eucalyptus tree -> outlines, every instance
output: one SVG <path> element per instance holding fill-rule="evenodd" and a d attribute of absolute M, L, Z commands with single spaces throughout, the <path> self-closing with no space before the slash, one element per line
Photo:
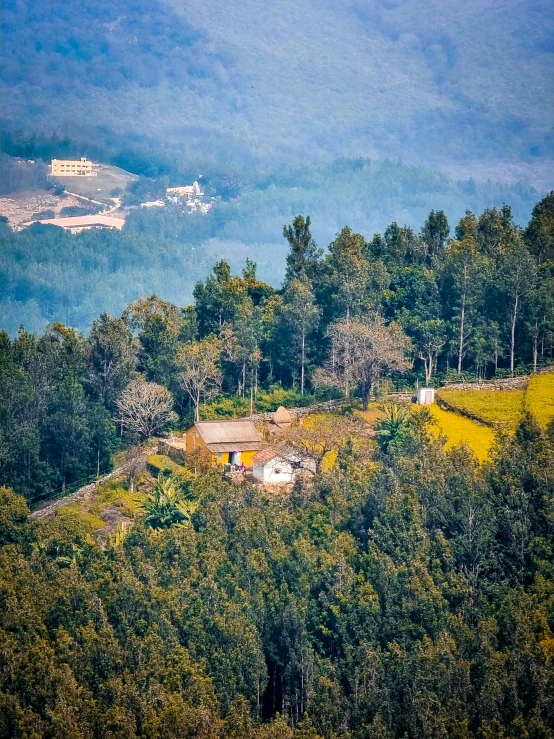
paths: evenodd
<path fill-rule="evenodd" d="M 280 314 L 285 327 L 284 338 L 295 357 L 294 361 L 300 363 L 300 391 L 303 396 L 305 389 L 305 375 L 307 344 L 308 337 L 317 328 L 319 317 L 319 309 L 315 303 L 315 296 L 308 282 L 296 279 L 292 279 L 288 284 L 284 292 Z"/>

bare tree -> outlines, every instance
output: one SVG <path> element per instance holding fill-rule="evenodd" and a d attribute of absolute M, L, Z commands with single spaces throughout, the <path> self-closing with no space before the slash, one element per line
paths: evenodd
<path fill-rule="evenodd" d="M 117 400 L 118 420 L 122 425 L 140 437 L 147 438 L 163 429 L 168 423 L 177 420 L 177 415 L 173 410 L 173 395 L 164 387 L 155 383 L 151 383 L 140 380 L 135 380 L 129 384 Z"/>
<path fill-rule="evenodd" d="M 373 388 L 384 371 L 405 372 L 412 366 L 408 356 L 412 348 L 410 340 L 398 325 L 393 323 L 387 326 L 380 315 L 373 314 L 356 320 L 345 320 L 334 323 L 328 328 L 328 335 L 331 340 L 331 349 L 325 367 L 317 371 L 314 377 L 314 384 L 321 386 L 343 387 L 348 398 L 350 386 L 358 387 L 364 408 L 366 410 Z"/>
<path fill-rule="evenodd" d="M 291 428 L 278 449 L 282 448 L 290 455 L 294 453 L 300 459 L 300 466 L 310 470 L 311 466 L 315 461 L 316 472 L 320 473 L 325 458 L 329 453 L 338 451 L 349 439 L 365 435 L 366 425 L 362 421 L 352 419 L 342 416 L 328 414 L 320 418 L 313 418 L 303 425 L 296 425 Z"/>
<path fill-rule="evenodd" d="M 127 451 L 125 455 L 125 464 L 130 493 L 134 493 L 134 484 L 136 479 L 144 470 L 146 466 L 146 459 L 143 451 L 139 445 L 132 445 Z"/>
<path fill-rule="evenodd" d="M 201 400 L 205 401 L 217 394 L 221 386 L 222 374 L 218 365 L 221 352 L 220 342 L 216 339 L 208 338 L 198 342 L 192 342 L 183 346 L 179 353 L 178 362 L 180 368 L 179 381 L 184 390 L 188 393 L 195 408 L 195 420 L 199 421 L 199 408 Z"/>

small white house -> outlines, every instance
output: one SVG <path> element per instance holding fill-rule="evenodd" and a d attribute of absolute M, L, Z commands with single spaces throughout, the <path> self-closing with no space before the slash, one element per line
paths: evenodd
<path fill-rule="evenodd" d="M 434 403 L 434 388 L 422 387 L 417 389 L 417 404 L 422 405 L 430 405 Z"/>
<path fill-rule="evenodd" d="M 253 460 L 253 478 L 260 482 L 275 484 L 283 484 L 293 482 L 299 475 L 313 475 L 316 471 L 316 465 L 315 460 L 309 457 L 301 456 L 293 450 L 287 451 L 278 451 L 269 447 L 257 453 Z"/>

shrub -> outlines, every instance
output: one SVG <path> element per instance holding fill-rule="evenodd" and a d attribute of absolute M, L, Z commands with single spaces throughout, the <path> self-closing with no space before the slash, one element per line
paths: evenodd
<path fill-rule="evenodd" d="M 176 473 L 185 469 L 173 461 L 169 456 L 158 454 L 149 455 L 147 462 L 149 470 L 157 477 L 161 473 Z"/>

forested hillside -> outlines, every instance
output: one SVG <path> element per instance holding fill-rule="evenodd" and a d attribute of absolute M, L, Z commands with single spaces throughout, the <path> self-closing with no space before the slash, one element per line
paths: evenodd
<path fill-rule="evenodd" d="M 418 413 L 390 448 L 368 464 L 348 444 L 341 448 L 335 467 L 308 486 L 296 485 L 291 496 L 267 496 L 250 486 L 231 486 L 214 473 L 185 471 L 187 497 L 197 501 L 193 515 L 178 525 L 152 529 L 146 517 L 129 532 L 121 531 L 102 549 L 76 516 L 58 516 L 36 524 L 29 522 L 24 499 L 0 489 L 0 733 L 7 737 L 105 737 L 265 739 L 483 737 L 550 737 L 554 728 L 552 652 L 554 439 L 527 416 L 512 436 L 499 440 L 492 464 L 480 469 L 466 448 L 445 453 L 440 442 L 429 439 L 425 414 Z"/>
<path fill-rule="evenodd" d="M 296 400 L 335 393 L 354 396 L 366 407 L 383 376 L 393 380 L 399 388 L 460 377 L 471 378 L 514 375 L 552 362 L 554 342 L 553 275 L 554 241 L 552 193 L 535 207 L 531 221 L 524 231 L 514 224 L 509 208 L 486 210 L 479 217 L 467 211 L 451 233 L 444 211 L 431 211 L 419 233 L 395 223 L 369 241 L 345 226 L 323 253 L 312 239 L 310 219 L 298 215 L 283 233 L 288 250 L 284 280 L 280 290 L 261 280 L 254 262 L 247 260 L 241 274 L 235 275 L 227 262 L 218 260 L 207 278 L 194 286 L 194 305 L 178 306 L 155 296 L 134 300 L 120 313 L 102 312 L 87 335 L 55 322 L 38 336 L 21 329 L 15 340 L 2 333 L 0 438 L 3 480 L 32 500 L 59 491 L 110 466 L 111 455 L 119 446 L 115 423 L 121 423 L 117 403 L 121 392 L 138 377 L 154 383 L 184 425 L 202 405 L 222 393 L 212 413 L 226 415 L 249 412 L 267 391 L 279 406 L 289 391 Z M 130 232 L 117 235 L 116 248 L 107 255 L 99 249 L 104 234 L 91 233 L 75 238 L 46 227 L 35 234 L 37 248 L 56 250 L 61 241 L 89 246 L 82 254 L 70 247 L 71 260 L 83 259 L 92 276 L 91 260 L 112 260 L 115 271 L 123 260 L 143 252 L 144 238 Z M 162 239 L 149 238 L 152 255 L 167 256 Z M 98 287 L 110 309 L 110 284 L 104 281 Z M 32 285 L 33 274 L 21 274 L 19 285 Z M 193 246 L 187 258 L 199 259 Z M 141 266 L 136 267 L 137 280 L 143 280 Z M 59 279 L 72 272 L 65 265 Z"/>
<path fill-rule="evenodd" d="M 457 5 L 436 0 L 392 2 L 288 2 L 272 8 L 258 1 L 185 3 L 180 0 L 117 0 L 97 2 L 35 3 L 30 0 L 6 0 L 2 15 L 2 112 L 11 131 L 23 127 L 38 132 L 68 134 L 106 143 L 119 136 L 130 146 L 138 141 L 178 158 L 244 163 L 267 161 L 277 162 L 347 156 L 398 157 L 413 163 L 448 168 L 462 165 L 494 179 L 517 176 L 552 187 L 547 161 L 552 157 L 549 102 L 552 96 L 552 78 L 544 72 L 550 65 L 549 8 L 544 2 L 492 3 L 476 0 Z"/>
<path fill-rule="evenodd" d="M 134 168 L 141 177 L 127 196 L 133 203 L 155 198 L 168 187 L 199 178 L 207 194 L 219 197 L 207 215 L 182 213 L 182 208 L 142 209 L 131 213 L 123 233 L 103 232 L 69 235 L 56 228 L 33 228 L 14 234 L 0 233 L 0 324 L 13 336 L 21 323 L 31 330 L 41 330 L 49 322 L 60 321 L 86 331 L 100 312 L 119 313 L 131 301 L 151 292 L 180 305 L 190 302 L 194 284 L 207 276 L 214 262 L 224 258 L 236 271 L 241 269 L 247 257 L 257 262 L 259 276 L 277 288 L 284 274 L 286 247 L 281 235 L 282 226 L 298 213 L 311 213 L 314 237 L 321 246 L 329 244 L 346 224 L 369 240 L 393 223 L 416 230 L 422 226 L 430 210 L 443 210 L 453 224 L 469 209 L 477 213 L 510 202 L 516 224 L 525 225 L 539 196 L 531 187 L 454 180 L 431 170 L 403 165 L 399 162 L 339 159 L 331 163 L 261 169 L 213 167 L 191 171 L 170 160 L 144 159 L 128 151 L 114 149 L 103 151 L 108 160 Z M 80 149 L 75 142 L 45 138 L 19 139 L 3 138 L 4 149 L 15 155 L 36 158 L 57 155 L 76 156 Z"/>
<path fill-rule="evenodd" d="M 508 207 L 464 214 L 452 231 L 443 210 L 432 210 L 418 233 L 394 223 L 369 241 L 345 226 L 323 253 L 312 238 L 310 219 L 299 215 L 282 231 L 287 248 L 284 280 L 279 290 L 260 279 L 250 259 L 238 275 L 222 260 L 193 289 L 194 304 L 180 307 L 153 295 L 131 302 L 120 315 L 100 314 L 87 336 L 56 322 L 38 336 L 21 330 L 15 340 L 0 332 L 0 478 L 0 672 L 0 735 L 4 737 L 262 739 L 351 739 L 549 737 L 554 729 L 553 638 L 553 581 L 554 421 L 540 410 L 538 421 L 523 405 L 510 427 L 499 429 L 488 457 L 478 460 L 464 443 L 447 452 L 428 409 L 388 404 L 375 417 L 375 395 L 456 378 L 502 377 L 537 371 L 554 359 L 553 193 L 537 204 L 526 229 L 516 226 Z M 185 428 L 195 418 L 227 418 L 330 398 L 342 399 L 341 410 L 292 425 L 283 441 L 315 460 L 315 474 L 279 492 L 225 480 L 208 455 L 190 454 L 182 466 L 161 455 L 142 459 L 153 437 Z M 111 520 L 125 521 L 101 534 L 94 495 L 34 522 L 27 514 L 46 498 L 65 495 L 112 468 L 116 459 L 128 466 L 102 489 Z M 102 235 L 86 233 L 80 240 L 46 230 L 35 243 L 54 249 L 61 242 L 94 246 Z M 139 237 L 130 229 L 110 256 L 115 264 Z M 153 253 L 164 241 L 150 237 Z"/>

